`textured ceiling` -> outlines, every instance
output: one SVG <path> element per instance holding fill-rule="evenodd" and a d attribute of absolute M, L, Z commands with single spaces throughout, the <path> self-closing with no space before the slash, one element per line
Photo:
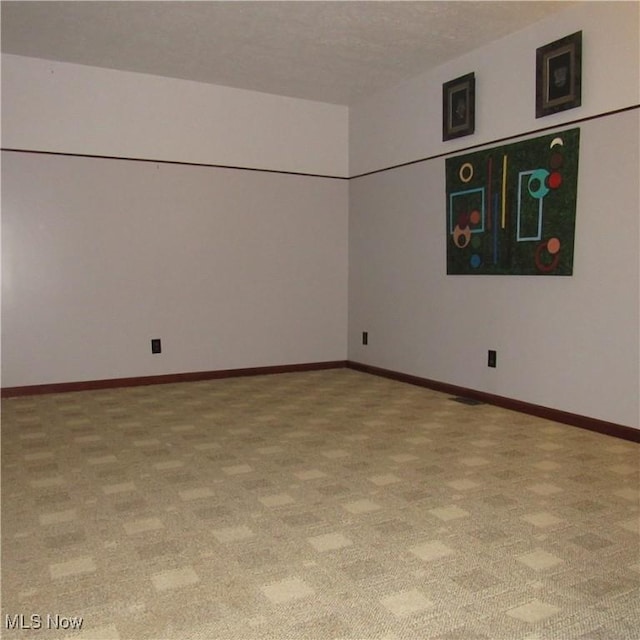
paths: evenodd
<path fill-rule="evenodd" d="M 450 1 L 446 2 L 356 1 L 345 2 L 269 2 L 148 1 L 100 2 L 14 1 L 2 2 L 2 52 L 186 79 L 339 104 L 351 104 L 361 98 L 398 83 L 524 27 L 572 4 L 550 0 L 536 2 Z"/>

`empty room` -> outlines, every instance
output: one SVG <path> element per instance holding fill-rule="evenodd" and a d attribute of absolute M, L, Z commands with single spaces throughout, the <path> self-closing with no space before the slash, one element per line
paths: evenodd
<path fill-rule="evenodd" d="M 1 1 L 1 146 L 2 638 L 59 640 L 639 640 L 640 619 L 640 2 L 340 2 L 39 2 Z"/>

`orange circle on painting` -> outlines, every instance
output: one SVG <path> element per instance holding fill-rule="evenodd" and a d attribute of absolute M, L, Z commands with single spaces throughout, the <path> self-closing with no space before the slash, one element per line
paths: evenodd
<path fill-rule="evenodd" d="M 559 239 L 555 237 L 552 238 L 547 241 L 547 250 L 550 254 L 554 255 L 558 253 L 560 249 L 561 244 Z"/>
<path fill-rule="evenodd" d="M 535 264 L 539 271 L 545 273 L 549 273 L 555 270 L 559 263 L 560 257 L 559 252 L 552 256 L 551 262 L 548 263 L 542 259 L 542 253 L 546 248 L 548 253 L 547 243 L 542 241 L 535 250 L 534 259 Z"/>
<path fill-rule="evenodd" d="M 470 223 L 475 225 L 479 223 L 481 219 L 480 212 L 477 210 L 473 210 L 470 214 L 469 219 Z"/>
<path fill-rule="evenodd" d="M 468 226 L 464 229 L 462 229 L 458 226 L 456 226 L 453 233 L 453 240 L 456 247 L 463 249 L 470 243 L 471 239 L 471 231 Z"/>

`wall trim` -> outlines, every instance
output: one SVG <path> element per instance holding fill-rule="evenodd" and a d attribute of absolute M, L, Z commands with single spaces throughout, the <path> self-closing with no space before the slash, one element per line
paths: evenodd
<path fill-rule="evenodd" d="M 446 383 L 349 360 L 268 366 L 144 376 L 10 387 L 0 388 L 0 397 L 5 398 L 58 393 L 177 383 L 251 376 L 312 371 L 341 368 L 346 368 L 430 389 L 455 396 L 470 398 L 507 409 L 623 439 L 640 443 L 640 429 L 630 427 L 568 412 Z"/>
<path fill-rule="evenodd" d="M 373 170 L 350 176 L 350 180 L 409 166 L 420 163 L 440 158 L 451 157 L 473 150 L 518 139 L 527 136 L 572 126 L 585 122 L 615 115 L 640 108 L 640 104 L 635 104 L 630 106 L 576 119 L 561 123 L 538 128 L 523 132 L 453 150 L 443 152 L 429 156 Z"/>
<path fill-rule="evenodd" d="M 94 380 L 9 387 L 3 387 L 0 391 L 0 397 L 4 398 L 45 394 L 118 388 L 162 384 L 167 384 L 239 377 L 311 371 L 347 367 L 346 360 L 269 366 L 209 371 L 179 373 L 148 376 Z"/>
<path fill-rule="evenodd" d="M 236 170 L 299 176 L 343 180 L 349 180 L 350 177 L 325 174 L 281 170 L 218 164 L 183 161 L 163 160 L 122 156 L 101 155 L 97 154 L 65 152 L 39 150 L 35 149 L 7 148 L 1 147 L 0 151 L 4 152 L 71 157 L 138 162 L 157 164 L 164 164 Z"/>
<path fill-rule="evenodd" d="M 615 115 L 640 108 L 640 103 L 630 106 L 561 123 L 538 128 L 457 149 L 451 150 L 350 176 L 343 176 L 292 171 L 209 163 L 153 159 L 149 158 L 66 152 L 0 147 L 0 151 L 5 152 L 61 156 L 150 163 L 202 167 L 278 174 L 341 180 L 347 181 L 372 175 L 436 159 L 454 156 L 466 152 L 532 135 L 576 125 L 585 122 Z"/>
<path fill-rule="evenodd" d="M 593 418 L 542 406 L 526 402 L 428 379 L 352 361 L 347 361 L 347 367 L 359 371 L 427 388 L 452 395 L 470 398 L 511 410 L 569 425 L 634 442 L 640 442 L 640 429 L 630 427 Z"/>

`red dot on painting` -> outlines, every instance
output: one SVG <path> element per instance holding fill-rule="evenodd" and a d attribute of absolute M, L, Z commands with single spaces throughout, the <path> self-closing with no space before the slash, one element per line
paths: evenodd
<path fill-rule="evenodd" d="M 547 183 L 550 188 L 555 189 L 561 185 L 562 181 L 562 175 L 558 172 L 554 172 L 549 175 L 547 179 Z"/>
<path fill-rule="evenodd" d="M 478 210 L 473 210 L 470 214 L 469 218 L 470 222 L 470 223 L 475 225 L 479 223 L 481 218 L 480 213 Z"/>
<path fill-rule="evenodd" d="M 459 215 L 458 220 L 458 225 L 461 229 L 465 229 L 469 224 L 469 214 L 467 213 L 463 213 Z"/>
<path fill-rule="evenodd" d="M 563 156 L 559 153 L 555 153 L 551 156 L 550 161 L 550 165 L 552 169 L 556 169 L 562 166 L 563 162 Z"/>

